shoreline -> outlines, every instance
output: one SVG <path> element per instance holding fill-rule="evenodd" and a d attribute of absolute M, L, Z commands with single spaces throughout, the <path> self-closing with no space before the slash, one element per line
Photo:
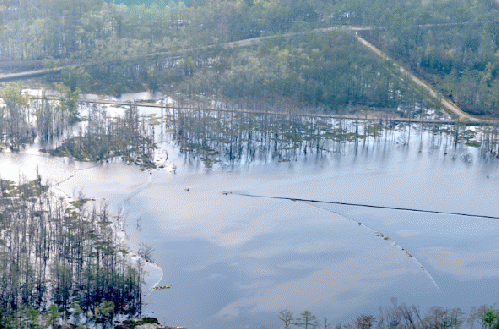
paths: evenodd
<path fill-rule="evenodd" d="M 40 175 L 49 187 L 49 191 L 60 197 L 64 198 L 68 205 L 77 199 L 72 194 L 77 193 L 87 186 L 89 182 L 94 175 L 94 171 L 102 167 L 102 163 L 76 161 L 66 162 L 64 158 L 50 156 L 40 152 L 26 152 L 22 153 L 0 152 L 0 157 L 8 158 L 12 155 L 20 155 L 24 157 L 37 158 L 41 156 L 50 163 L 41 163 L 36 165 L 40 167 Z M 147 174 L 145 181 L 130 190 L 121 201 L 110 201 L 114 191 L 106 190 L 104 184 L 100 184 L 103 187 L 101 195 L 84 195 L 90 199 L 86 207 L 98 206 L 103 203 L 110 207 L 110 215 L 111 227 L 116 237 L 115 243 L 118 245 L 122 244 L 130 249 L 128 255 L 126 255 L 132 266 L 136 266 L 137 261 L 141 261 L 144 271 L 143 278 L 145 282 L 142 293 L 143 297 L 151 293 L 154 287 L 158 286 L 162 280 L 164 272 L 159 264 L 145 259 L 139 256 L 137 252 L 131 250 L 132 244 L 126 241 L 126 221 L 124 217 L 125 208 L 125 204 L 139 193 L 151 183 L 152 179 L 150 174 Z M 19 174 L 29 179 L 34 175 L 31 168 L 18 168 L 19 173 L 12 170 L 7 169 L 1 177 L 3 179 L 8 179 L 16 181 L 19 179 Z M 48 176 L 43 173 L 51 170 L 50 165 L 52 161 L 58 162 L 61 167 L 66 167 L 66 171 L 63 172 L 63 176 L 58 179 Z M 132 170 L 136 171 L 141 174 L 145 174 L 138 166 L 134 166 Z M 117 214 L 111 209 L 114 207 L 118 208 Z M 130 166 L 122 163 L 125 168 Z M 77 168 L 83 165 L 87 165 L 82 168 Z M 77 182 L 70 182 L 73 180 L 77 180 Z M 66 182 L 68 185 L 62 187 Z M 136 241 L 137 246 L 140 241 Z"/>
<path fill-rule="evenodd" d="M 203 99 L 203 95 L 196 99 L 185 99 L 181 102 L 167 97 L 170 101 L 166 104 L 162 103 L 157 103 L 163 99 L 136 99 L 133 101 L 122 101 L 108 98 L 103 95 L 97 95 L 97 98 L 86 99 L 86 94 L 80 94 L 79 105 L 99 104 L 102 105 L 109 105 L 118 108 L 133 105 L 139 107 L 165 109 L 171 109 L 196 111 L 199 110 L 259 114 L 282 115 L 290 115 L 304 117 L 312 117 L 355 120 L 409 123 L 446 124 L 454 125 L 458 124 L 471 125 L 494 125 L 499 123 L 499 118 L 481 118 L 470 115 L 460 109 L 453 103 L 445 99 L 441 99 L 442 105 L 454 115 L 459 116 L 456 118 L 445 118 L 441 119 L 433 118 L 410 118 L 402 117 L 397 113 L 384 112 L 376 109 L 371 109 L 366 105 L 354 106 L 355 112 L 361 112 L 356 114 L 335 114 L 329 113 L 299 112 L 295 110 L 291 110 L 285 111 L 273 109 L 252 109 L 234 106 L 228 103 L 216 102 L 218 105 L 206 105 L 213 102 Z M 399 64 L 394 62 L 394 67 L 400 71 L 435 97 L 440 96 L 432 87 L 415 76 Z M 391 60 L 386 55 L 358 35 L 355 36 L 359 39 L 362 39 L 361 43 L 365 46 L 369 48 L 373 47 L 380 53 L 377 55 L 386 60 Z M 36 95 L 28 94 L 29 99 L 41 99 L 39 91 Z M 48 100 L 57 101 L 60 99 L 55 96 L 47 96 Z M 441 112 L 448 116 L 450 114 L 441 108 L 434 110 Z M 154 94 L 149 91 L 128 94 L 140 94 L 147 93 Z M 0 105 L 4 99 L 0 97 Z"/>
<path fill-rule="evenodd" d="M 333 118 L 340 119 L 363 120 L 378 120 L 385 121 L 425 123 L 451 124 L 462 123 L 462 121 L 450 119 L 433 119 L 411 118 L 405 118 L 392 114 L 380 112 L 380 115 L 372 114 L 363 115 L 361 114 L 336 114 L 314 113 L 303 113 L 292 111 L 264 110 L 260 110 L 240 108 L 233 108 L 229 106 L 223 106 L 215 107 L 211 106 L 205 107 L 200 107 L 199 104 L 185 104 L 181 106 L 175 105 L 160 104 L 144 102 L 124 102 L 108 100 L 79 100 L 83 103 L 122 106 L 129 106 L 132 104 L 138 107 L 161 108 L 166 109 L 178 109 L 195 111 L 200 110 L 247 113 L 254 114 L 287 115 L 310 117 Z M 494 120 L 490 120 L 482 120 L 483 122 L 492 124 Z"/>
<path fill-rule="evenodd" d="M 467 117 L 458 119 L 435 119 L 413 118 L 405 118 L 395 114 L 374 110 L 369 114 L 343 114 L 309 113 L 304 113 L 293 111 L 265 110 L 261 110 L 242 108 L 235 108 L 228 105 L 222 106 L 200 106 L 200 102 L 195 101 L 189 104 L 183 104 L 182 106 L 166 104 L 161 104 L 146 102 L 129 102 L 100 99 L 87 100 L 81 99 L 79 103 L 109 105 L 118 107 L 134 105 L 138 107 L 186 110 L 196 111 L 201 110 L 228 112 L 248 113 L 253 114 L 290 115 L 304 117 L 315 117 L 354 120 L 379 121 L 407 123 L 451 124 L 450 125 L 462 124 L 469 125 L 478 125 L 482 124 L 491 125 L 499 123 L 499 119 L 489 119 L 473 118 L 472 120 Z"/>

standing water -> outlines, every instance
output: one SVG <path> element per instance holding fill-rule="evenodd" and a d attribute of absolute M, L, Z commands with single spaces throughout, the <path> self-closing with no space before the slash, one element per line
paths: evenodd
<path fill-rule="evenodd" d="M 142 242 L 155 249 L 153 257 L 164 273 L 153 267 L 145 289 L 145 313 L 168 325 L 192 328 L 242 328 L 279 327 L 278 312 L 286 308 L 298 314 L 307 309 L 317 316 L 335 322 L 350 320 L 361 312 L 376 315 L 378 306 L 388 306 L 391 297 L 425 308 L 435 306 L 467 308 L 495 302 L 499 292 L 499 250 L 497 218 L 499 214 L 499 183 L 498 161 L 488 148 L 466 146 L 486 139 L 485 133 L 462 127 L 413 125 L 263 114 L 243 114 L 234 112 L 173 110 L 141 108 L 151 124 L 158 145 L 157 158 L 158 169 L 147 172 L 115 160 L 98 165 L 48 157 L 32 152 L 28 154 L 0 154 L 1 177 L 34 173 L 37 164 L 41 174 L 54 181 L 54 185 L 68 195 L 81 188 L 86 195 L 109 202 L 112 211 L 125 217 L 124 240 L 135 250 Z M 167 290 L 150 290 L 155 283 L 173 286 Z"/>

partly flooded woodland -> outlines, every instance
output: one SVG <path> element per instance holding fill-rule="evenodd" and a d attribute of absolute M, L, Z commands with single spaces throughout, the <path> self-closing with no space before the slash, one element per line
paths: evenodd
<path fill-rule="evenodd" d="M 121 218 L 122 239 L 135 251 L 145 244 L 153 248 L 152 258 L 159 267 L 150 266 L 144 293 L 144 312 L 156 317 L 164 324 L 192 328 L 277 328 L 281 326 L 277 313 L 287 308 L 297 314 L 308 309 L 320 319 L 327 318 L 331 322 L 347 321 L 362 312 L 376 314 L 378 307 L 390 305 L 390 297 L 425 308 L 435 306 L 468 308 L 496 302 L 499 291 L 499 248 L 498 235 L 499 185 L 497 127 L 392 122 L 387 120 L 354 120 L 231 111 L 169 109 L 138 106 L 137 127 L 145 138 L 153 138 L 156 144 L 154 151 L 142 146 L 115 146 L 121 151 L 132 148 L 148 154 L 146 158 L 123 159 L 114 157 L 117 153 L 101 154 L 98 163 L 82 162 L 38 152 L 39 145 L 29 146 L 17 153 L 0 153 L 1 178 L 15 179 L 21 173 L 29 177 L 36 175 L 36 168 L 57 189 L 71 196 L 80 190 L 98 202 L 107 201 L 111 213 Z M 85 138 L 105 136 L 111 115 L 125 115 L 126 108 L 100 105 L 81 108 L 82 116 L 94 118 L 91 125 L 87 120 L 71 134 L 78 140 L 55 141 L 53 147 L 59 147 L 67 141 L 77 149 Z M 152 290 L 154 285 L 173 285 L 169 290 Z M 92 134 L 86 135 L 85 129 L 92 129 Z"/>

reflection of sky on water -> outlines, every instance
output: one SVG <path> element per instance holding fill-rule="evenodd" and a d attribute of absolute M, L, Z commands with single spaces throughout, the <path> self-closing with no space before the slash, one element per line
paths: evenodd
<path fill-rule="evenodd" d="M 479 214 L 497 216 L 497 161 L 481 159 L 477 149 L 460 148 L 455 155 L 444 155 L 442 149 L 424 147 L 420 153 L 418 146 L 402 147 L 394 143 L 368 143 L 354 153 L 353 144 L 346 145 L 344 154 L 330 154 L 320 158 L 303 156 L 290 163 L 254 163 L 249 166 L 232 167 L 230 171 L 206 170 L 195 166 L 176 176 L 155 173 L 152 186 L 135 198 L 129 207 L 153 225 L 142 229 L 142 237 L 161 246 L 156 253 L 165 271 L 163 283 L 175 286 L 163 296 L 158 295 L 148 308 L 166 317 L 171 324 L 202 328 L 229 327 L 245 328 L 277 324 L 277 311 L 287 308 L 297 313 L 309 308 L 320 318 L 339 320 L 361 311 L 376 313 L 379 305 L 388 306 L 390 297 L 397 296 L 401 301 L 426 307 L 437 305 L 467 307 L 493 303 L 497 292 L 498 267 L 497 221 L 450 215 L 436 215 L 333 205 L 231 195 L 223 196 L 220 191 L 243 191 L 249 194 L 359 203 Z M 360 222 L 392 238 L 387 242 L 356 222 Z M 459 157 L 469 151 L 475 160 L 468 164 Z M 394 241 L 412 253 L 412 258 L 392 245 Z M 421 263 L 441 289 L 436 287 L 421 268 Z"/>
<path fill-rule="evenodd" d="M 159 244 L 159 249 L 169 252 L 157 252 L 158 261 L 167 264 L 164 268 L 164 281 L 175 286 L 163 297 L 158 295 L 159 300 L 151 300 L 151 309 L 164 315 L 174 323 L 192 326 L 196 323 L 186 318 L 186 305 L 196 304 L 197 321 L 202 321 L 200 327 L 214 327 L 227 321 L 233 325 L 254 313 L 267 312 L 274 318 L 279 310 L 287 308 L 299 311 L 310 309 L 325 314 L 338 316 L 367 301 L 373 291 L 383 290 L 395 281 L 400 281 L 407 276 L 414 276 L 414 282 L 425 283 L 426 279 L 417 276 L 417 270 L 409 260 L 382 241 L 370 238 L 371 234 L 367 231 L 359 231 L 356 224 L 340 216 L 296 202 L 254 199 L 247 200 L 237 196 L 222 196 L 217 192 L 199 191 L 194 180 L 189 192 L 183 190 L 184 183 L 179 187 L 170 185 L 160 198 L 167 201 L 171 197 L 187 200 L 199 193 L 207 198 L 206 204 L 226 203 L 232 207 L 230 216 L 207 210 L 201 218 L 194 216 L 197 228 L 195 232 L 186 233 L 185 227 L 178 225 L 177 221 L 185 222 L 184 209 L 175 207 L 167 210 L 168 203 L 148 205 L 153 194 L 159 197 L 160 191 L 153 186 L 138 197 L 129 205 L 132 210 L 135 205 L 149 210 L 145 213 L 140 211 L 144 221 L 146 217 L 157 218 L 168 211 L 168 220 L 142 229 L 143 236 L 161 235 L 164 242 L 147 240 L 153 244 Z M 255 229 L 254 218 L 270 223 Z M 206 296 L 204 291 L 209 288 L 216 289 Z M 389 259 L 381 261 L 387 254 L 392 255 Z M 342 300 L 342 304 L 337 306 L 336 299 Z M 263 319 L 256 315 L 256 323 Z M 157 233 L 158 228 L 164 230 L 162 234 Z M 190 239 L 189 235 L 195 235 L 197 239 Z M 435 288 L 429 287 L 430 292 Z"/>
<path fill-rule="evenodd" d="M 245 191 L 251 194 L 366 203 L 448 211 L 463 211 L 494 215 L 496 211 L 496 193 L 481 193 L 493 191 L 495 186 L 475 167 L 486 166 L 478 161 L 470 166 L 456 160 L 436 159 L 435 154 L 419 153 L 394 148 L 382 163 L 377 162 L 374 151 L 371 157 L 358 158 L 344 157 L 328 159 L 320 163 L 301 163 L 255 166 L 247 170 L 228 172 L 194 170 L 191 174 L 173 176 L 155 172 L 152 185 L 130 203 L 130 216 L 139 215 L 152 226 L 142 228 L 141 235 L 156 247 L 158 260 L 165 270 L 164 282 L 178 287 L 151 301 L 148 309 L 165 316 L 173 324 L 204 328 L 223 326 L 242 327 L 276 323 L 276 313 L 285 307 L 299 313 L 308 308 L 320 317 L 340 319 L 352 313 L 389 305 L 389 297 L 396 296 L 402 301 L 427 307 L 436 305 L 468 307 L 494 302 L 497 290 L 488 283 L 497 281 L 497 243 L 491 239 L 498 230 L 494 220 L 444 215 L 421 214 L 389 210 L 381 210 L 263 198 L 249 198 L 236 195 L 222 195 L 219 191 Z M 385 234 L 411 252 L 416 258 L 411 258 L 366 228 L 357 226 L 356 220 Z M 417 263 L 417 258 L 439 285 L 439 291 Z M 459 187 L 451 192 L 435 184 L 444 184 L 448 188 Z M 190 312 L 190 308 L 179 300 L 195 306 L 196 312 Z M 470 296 L 469 302 L 460 298 L 464 293 Z M 438 260 L 448 256 L 449 265 Z M 494 168 L 487 168 L 487 174 L 495 174 Z M 476 240 L 487 240 L 477 247 Z M 439 192 L 441 199 L 433 200 Z M 178 250 L 191 250 L 183 254 Z M 483 283 L 483 289 L 475 288 Z"/>
<path fill-rule="evenodd" d="M 342 144 L 339 153 L 325 152 L 301 154 L 292 161 L 279 163 L 265 158 L 216 165 L 208 171 L 200 162 L 179 152 L 179 146 L 167 138 L 158 144 L 168 153 L 168 162 L 178 167 L 176 176 L 166 170 L 153 171 L 151 184 L 146 185 L 149 173 L 115 162 L 84 170 L 91 165 L 32 155 L 0 155 L 0 175 L 17 177 L 19 172 L 33 173 L 38 163 L 42 174 L 51 179 L 72 178 L 59 186 L 69 192 L 84 186 L 85 194 L 109 200 L 112 212 L 117 212 L 125 199 L 135 194 L 125 205 L 127 241 L 134 249 L 141 241 L 155 248 L 154 258 L 164 271 L 162 284 L 173 284 L 172 289 L 152 292 L 146 300 L 145 310 L 167 325 L 180 325 L 192 328 L 251 328 L 277 325 L 277 312 L 286 308 L 298 313 L 308 309 L 321 318 L 339 320 L 361 311 L 376 314 L 378 305 L 388 306 L 390 297 L 395 296 L 401 301 L 426 307 L 437 305 L 466 307 L 495 302 L 499 291 L 499 246 L 497 221 L 459 216 L 426 214 L 264 198 L 251 198 L 233 194 L 223 195 L 220 191 L 243 191 L 252 195 L 289 197 L 325 201 L 336 201 L 497 216 L 499 204 L 497 159 L 482 159 L 479 150 L 460 147 L 444 156 L 444 144 L 430 148 L 431 136 L 424 133 L 421 153 L 419 134 L 414 133 L 408 148 L 396 143 L 396 136 L 382 140 Z M 422 264 L 441 289 L 436 288 L 417 262 Z M 474 161 L 467 163 L 460 157 L 469 151 Z M 411 253 L 413 259 L 393 245 L 394 241 Z M 380 232 L 393 240 L 386 241 L 367 227 Z"/>

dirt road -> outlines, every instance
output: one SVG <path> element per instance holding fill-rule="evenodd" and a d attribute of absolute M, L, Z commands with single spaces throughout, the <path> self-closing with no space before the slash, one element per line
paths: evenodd
<path fill-rule="evenodd" d="M 466 120 L 472 122 L 480 122 L 487 123 L 489 120 L 480 119 L 470 115 L 463 111 L 454 103 L 435 90 L 432 86 L 417 77 L 408 70 L 399 64 L 393 62 L 393 66 L 404 76 L 410 78 L 412 81 L 425 90 L 435 99 L 439 101 L 445 109 L 454 114 L 461 120 Z M 358 41 L 384 60 L 391 61 L 389 56 L 360 36 L 356 31 L 370 30 L 370 27 L 338 26 L 336 27 L 319 28 L 314 30 L 316 32 L 348 31 L 355 32 L 354 34 Z M 218 45 L 225 48 L 246 47 L 259 44 L 262 40 L 267 39 L 281 37 L 291 37 L 310 32 L 307 31 L 303 32 L 294 32 L 281 35 L 275 35 L 241 40 Z M 9 74 L 0 74 L 0 81 L 9 81 L 43 75 L 55 71 L 60 71 L 68 66 L 58 67 L 58 68 L 42 70 L 20 72 Z M 147 57 L 161 55 L 170 55 L 177 54 L 188 51 L 193 49 L 183 49 L 175 51 L 165 52 L 144 55 L 143 57 Z M 213 48 L 217 45 L 210 45 L 198 48 L 200 49 L 208 49 Z"/>
<path fill-rule="evenodd" d="M 446 109 L 456 115 L 457 115 L 460 120 L 468 120 L 472 122 L 486 122 L 486 120 L 476 118 L 468 114 L 460 109 L 456 104 L 449 100 L 445 98 L 442 94 L 438 92 L 431 86 L 417 77 L 409 71 L 399 64 L 393 62 L 393 66 L 397 68 L 403 76 L 410 78 L 414 82 L 419 86 L 427 91 L 431 96 L 439 101 L 442 105 Z M 363 38 L 356 33 L 355 35 L 357 40 L 383 59 L 389 62 L 391 59 L 388 55 L 380 50 Z"/>

